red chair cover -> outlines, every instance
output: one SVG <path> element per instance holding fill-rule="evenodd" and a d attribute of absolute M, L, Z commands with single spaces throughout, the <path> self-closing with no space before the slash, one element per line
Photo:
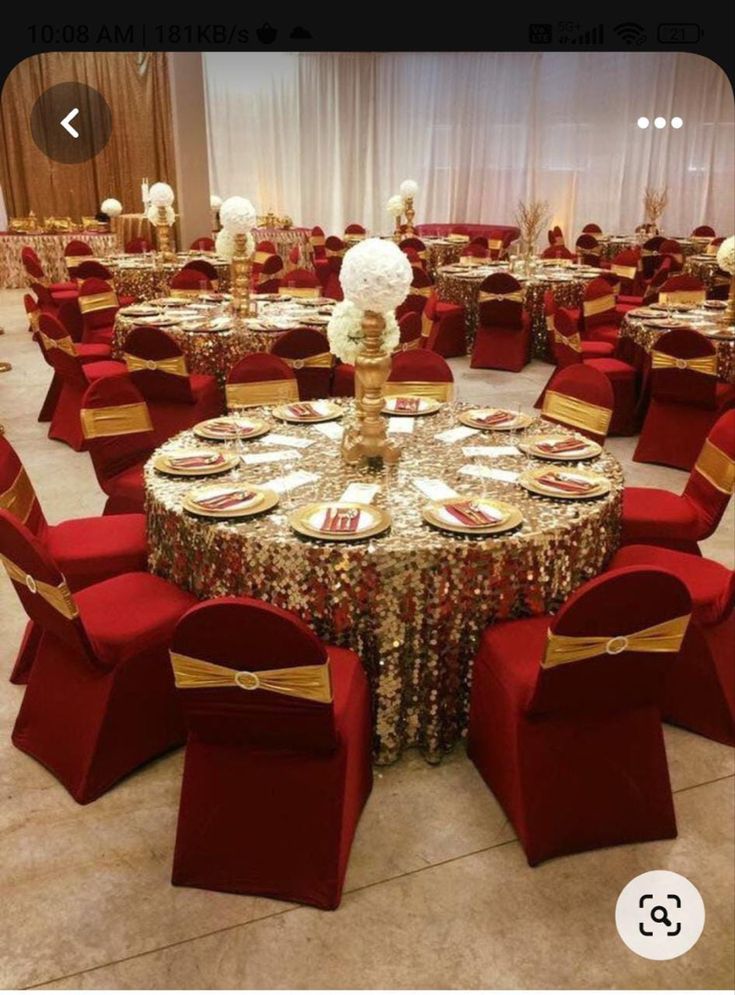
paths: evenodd
<path fill-rule="evenodd" d="M 693 553 L 699 553 L 698 542 L 712 535 L 723 517 L 735 485 L 735 410 L 731 409 L 720 416 L 709 433 L 690 475 L 683 494 L 679 495 L 661 489 L 625 487 L 623 502 L 622 535 L 623 543 L 651 544 Z"/>
<path fill-rule="evenodd" d="M 77 279 L 77 274 L 76 270 L 77 266 L 76 261 L 83 257 L 94 255 L 92 248 L 84 241 L 78 239 L 74 239 L 67 243 L 64 249 L 65 260 L 69 274 L 72 279 Z"/>
<path fill-rule="evenodd" d="M 607 377 L 588 363 L 577 363 L 560 370 L 554 374 L 546 389 L 543 399 L 542 413 L 545 418 L 577 430 L 600 444 L 604 444 L 613 414 L 614 396 L 612 387 Z"/>
<path fill-rule="evenodd" d="M 422 325 L 421 316 L 415 312 L 407 312 L 398 320 L 400 336 L 399 340 L 399 344 L 396 351 L 405 351 L 409 349 L 416 349 L 422 347 Z"/>
<path fill-rule="evenodd" d="M 453 398 L 454 380 L 452 371 L 445 359 L 433 351 L 413 349 L 394 353 L 392 357 L 391 370 L 388 379 L 388 384 L 405 384 L 406 393 L 422 393 L 424 385 L 439 385 L 432 391 L 429 387 L 425 392 L 440 400 L 449 401 Z M 388 388 L 387 393 L 396 393 Z"/>
<path fill-rule="evenodd" d="M 283 263 L 280 256 L 271 254 L 261 263 L 256 273 L 255 266 L 253 268 L 255 279 L 255 290 L 259 293 L 278 293 L 281 284 L 281 280 L 284 275 L 283 270 Z"/>
<path fill-rule="evenodd" d="M 501 272 L 490 275 L 482 283 L 479 290 L 479 317 L 471 359 L 471 367 L 509 370 L 518 373 L 530 361 L 531 324 L 529 315 L 524 312 L 522 300 L 522 287 L 511 274 Z"/>
<path fill-rule="evenodd" d="M 90 260 L 78 264 L 75 268 L 75 276 L 78 281 L 93 279 L 112 282 L 113 278 L 112 272 L 105 266 L 97 260 Z"/>
<path fill-rule="evenodd" d="M 320 282 L 315 272 L 301 268 L 293 268 L 286 276 L 282 282 L 278 292 L 286 294 L 290 291 L 297 290 L 314 290 L 313 296 L 319 296 L 320 292 Z"/>
<path fill-rule="evenodd" d="M 606 341 L 616 345 L 619 337 L 619 328 L 623 317 L 617 312 L 614 291 L 607 280 L 597 277 L 586 286 L 583 299 L 580 326 L 585 338 L 597 341 Z"/>
<path fill-rule="evenodd" d="M 419 238 L 412 236 L 407 238 L 403 238 L 398 244 L 399 248 L 408 255 L 412 262 L 412 266 L 416 260 L 422 268 L 426 268 L 427 254 L 426 244 Z"/>
<path fill-rule="evenodd" d="M 125 254 L 136 254 L 152 252 L 154 248 L 153 244 L 149 240 L 139 237 L 128 241 L 124 247 Z"/>
<path fill-rule="evenodd" d="M 696 277 L 686 274 L 669 276 L 661 286 L 658 292 L 658 300 L 665 303 L 697 303 L 705 301 L 706 295 L 703 283 Z"/>
<path fill-rule="evenodd" d="M 35 336 L 38 331 L 38 321 L 41 311 L 39 304 L 31 294 L 25 293 L 23 299 L 24 308 L 28 319 L 28 330 Z"/>
<path fill-rule="evenodd" d="M 172 276 L 170 283 L 170 289 L 174 295 L 178 292 L 195 295 L 212 289 L 212 282 L 206 275 L 197 268 L 183 268 Z"/>
<path fill-rule="evenodd" d="M 326 255 L 325 248 L 325 238 L 323 229 L 318 225 L 312 228 L 309 240 L 312 249 L 314 260 L 324 259 Z"/>
<path fill-rule="evenodd" d="M 275 243 L 269 240 L 264 240 L 257 243 L 256 248 L 256 253 L 268 255 L 273 255 L 277 252 Z"/>
<path fill-rule="evenodd" d="M 650 389 L 651 397 L 638 444 L 633 457 L 634 461 L 658 463 L 688 470 L 693 466 L 707 435 L 721 413 L 735 404 L 735 386 L 717 382 L 717 352 L 711 342 L 693 329 L 682 327 L 669 331 L 660 337 L 651 355 Z"/>
<path fill-rule="evenodd" d="M 118 514 L 144 511 L 145 490 L 143 479 L 143 466 L 156 447 L 155 435 L 148 407 L 142 395 L 128 375 L 102 378 L 90 384 L 82 400 L 82 423 L 95 474 L 102 490 L 108 495 L 104 514 Z"/>
<path fill-rule="evenodd" d="M 582 234 L 578 238 L 575 245 L 577 256 L 580 262 L 586 265 L 599 266 L 601 251 L 599 243 L 593 234 Z"/>
<path fill-rule="evenodd" d="M 192 251 L 200 251 L 213 252 L 215 248 L 215 242 L 211 237 L 206 236 L 195 239 L 191 244 L 189 249 Z"/>
<path fill-rule="evenodd" d="M 198 272 L 204 276 L 209 282 L 210 287 L 216 286 L 218 282 L 218 273 L 215 267 L 209 261 L 202 259 L 193 259 L 186 263 L 182 269 L 182 272 L 186 270 Z M 209 289 L 207 286 L 203 289 Z"/>
<path fill-rule="evenodd" d="M 90 342 L 101 342 L 105 344 L 111 344 L 115 316 L 119 308 L 119 302 L 113 287 L 106 280 L 98 278 L 90 278 L 83 281 L 79 288 L 79 306 L 83 321 L 84 329 L 84 340 Z"/>
<path fill-rule="evenodd" d="M 490 257 L 490 251 L 488 247 L 473 241 L 475 242 L 469 242 L 464 248 L 461 254 L 465 257 L 485 259 Z"/>
<path fill-rule="evenodd" d="M 658 251 L 662 256 L 671 258 L 672 262 L 672 271 L 680 271 L 683 266 L 683 254 L 681 246 L 676 240 L 668 239 L 664 239 L 661 244 Z"/>
<path fill-rule="evenodd" d="M 692 601 L 680 580 L 660 570 L 629 567 L 590 581 L 571 596 L 556 616 L 502 622 L 485 630 L 473 669 L 467 752 L 514 825 L 530 865 L 555 856 L 617 844 L 676 836 L 676 825 L 661 727 L 660 710 L 664 677 L 673 662 L 674 653 L 631 651 L 621 639 L 613 645 L 614 652 L 548 666 L 546 640 L 560 637 L 619 637 L 688 615 Z"/>
<path fill-rule="evenodd" d="M 708 237 L 713 238 L 716 234 L 714 229 L 707 225 L 702 225 L 695 228 L 692 232 L 692 237 Z"/>
<path fill-rule="evenodd" d="M 53 295 L 57 295 L 59 301 L 72 298 L 76 293 L 76 283 L 70 282 L 50 283 L 47 279 L 39 258 L 35 251 L 30 247 L 26 246 L 21 249 L 21 262 L 32 285 L 36 283 L 42 284 L 53 301 Z M 39 301 L 43 304 L 40 297 Z"/>
<path fill-rule="evenodd" d="M 565 259 L 574 260 L 576 257 L 564 244 L 553 244 L 545 248 L 541 254 L 541 259 Z"/>
<path fill-rule="evenodd" d="M 359 660 L 352 651 L 324 645 L 298 617 L 250 598 L 220 598 L 192 608 L 178 625 L 171 645 L 172 661 L 176 673 L 178 655 L 244 673 L 285 668 L 328 665 L 332 701 L 312 701 L 260 688 L 246 692 L 242 687 L 177 687 L 177 693 L 189 731 L 181 795 L 172 880 L 177 885 L 275 897 L 331 909 L 339 905 L 351 845 L 358 819 L 372 787 L 370 755 L 371 724 L 368 685 Z"/>
<path fill-rule="evenodd" d="M 466 315 L 464 307 L 455 303 L 439 301 L 435 290 L 429 297 L 424 308 L 422 334 L 425 340 L 425 348 L 447 358 L 467 355 L 466 329 Z"/>
<path fill-rule="evenodd" d="M 176 704 L 167 651 L 169 639 L 180 616 L 192 605 L 196 599 L 160 578 L 144 573 L 127 573 L 88 587 L 72 597 L 58 568 L 37 539 L 5 511 L 0 511 L 0 553 L 31 581 L 13 580 L 13 586 L 30 619 L 43 632 L 12 736 L 14 745 L 43 764 L 80 804 L 91 802 L 143 763 L 183 742 L 184 726 Z M 56 601 L 52 604 L 36 592 L 56 589 Z"/>
<path fill-rule="evenodd" d="M 583 227 L 582 232 L 584 234 L 602 234 L 602 229 L 598 224 L 594 223 L 588 223 Z"/>
<path fill-rule="evenodd" d="M 345 231 L 345 235 L 365 235 L 366 231 L 365 227 L 358 223 L 351 223 L 346 226 Z"/>
<path fill-rule="evenodd" d="M 278 337 L 271 350 L 272 354 L 282 359 L 292 369 L 297 381 L 300 400 L 307 400 L 328 397 L 331 391 L 332 367 L 335 359 L 331 354 L 327 337 L 323 332 L 313 328 L 294 328 Z"/>
<path fill-rule="evenodd" d="M 398 319 L 409 313 L 415 313 L 421 316 L 424 312 L 431 296 L 434 283 L 431 277 L 421 267 L 417 266 L 413 268 L 412 283 L 407 298 L 394 310 Z M 427 335 L 430 330 L 428 320 L 423 324 Z"/>
<path fill-rule="evenodd" d="M 287 362 L 272 353 L 253 353 L 245 356 L 234 365 L 228 375 L 227 397 L 229 408 L 279 403 L 300 398 L 295 372 Z M 230 385 L 247 385 L 249 390 L 230 390 Z"/>
<path fill-rule="evenodd" d="M 667 571 L 680 579 L 688 589 L 693 605 L 692 620 L 680 652 L 667 673 L 662 713 L 665 720 L 727 745 L 735 745 L 735 574 L 720 563 L 690 554 L 653 546 L 629 545 L 619 550 L 610 565 L 610 569 L 631 566 L 648 566 Z"/>

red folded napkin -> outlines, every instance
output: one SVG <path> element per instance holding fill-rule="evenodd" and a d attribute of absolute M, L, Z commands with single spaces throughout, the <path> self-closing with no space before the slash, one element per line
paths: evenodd
<path fill-rule="evenodd" d="M 462 524 L 471 527 L 482 527 L 499 523 L 502 519 L 502 516 L 494 515 L 480 506 L 474 506 L 470 509 L 470 503 L 448 505 L 444 506 L 446 510 L 458 520 Z"/>
<path fill-rule="evenodd" d="M 329 532 L 356 532 L 359 522 L 359 513 L 358 509 L 337 508 L 329 508 L 325 509 L 325 516 L 320 531 Z M 350 512 L 356 512 L 353 514 L 347 514 Z"/>
<path fill-rule="evenodd" d="M 420 408 L 420 398 L 416 397 L 397 397 L 394 401 L 394 411 L 411 412 L 416 413 Z"/>
<path fill-rule="evenodd" d="M 308 403 L 291 404 L 289 407 L 289 412 L 297 417 L 319 417 L 319 412 L 313 406 L 313 405 L 307 402 Z"/>
<path fill-rule="evenodd" d="M 478 424 L 487 425 L 493 425 L 506 423 L 515 420 L 515 414 L 505 411 L 500 411 L 492 414 L 480 417 L 474 417 L 474 419 Z"/>
<path fill-rule="evenodd" d="M 211 456 L 169 457 L 168 461 L 170 466 L 174 468 L 194 468 L 214 466 L 225 461 L 221 453 L 215 456 Z"/>
<path fill-rule="evenodd" d="M 244 435 L 248 434 L 253 430 L 252 426 L 244 423 L 235 424 L 227 421 L 215 421 L 208 424 L 208 428 L 224 435 Z"/>
<path fill-rule="evenodd" d="M 551 487 L 557 490 L 572 494 L 583 494 L 595 488 L 595 484 L 591 482 L 574 482 L 561 480 L 555 475 L 551 474 L 547 474 L 536 478 L 536 481 L 544 486 Z"/>
<path fill-rule="evenodd" d="M 542 442 L 537 445 L 538 449 L 544 452 L 558 454 L 570 451 L 581 450 L 587 448 L 586 444 L 579 440 L 561 440 L 554 443 Z"/>
<path fill-rule="evenodd" d="M 198 506 L 207 510 L 226 510 L 247 501 L 255 497 L 255 492 L 249 491 L 241 491 L 223 494 L 219 494 L 208 498 L 199 498 L 194 500 Z"/>

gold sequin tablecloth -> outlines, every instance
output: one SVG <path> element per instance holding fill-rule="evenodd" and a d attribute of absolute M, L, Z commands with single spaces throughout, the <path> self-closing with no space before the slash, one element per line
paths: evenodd
<path fill-rule="evenodd" d="M 212 264 L 217 271 L 218 289 L 227 292 L 230 288 L 230 265 L 228 261 L 194 252 L 178 254 L 174 262 L 162 263 L 156 253 L 118 255 L 101 260 L 113 273 L 116 292 L 120 295 L 132 296 L 142 300 L 148 299 L 168 293 L 171 278 L 187 263 L 195 259 L 202 259 Z"/>
<path fill-rule="evenodd" d="M 307 305 L 306 299 L 282 297 L 275 295 L 252 295 L 259 312 L 256 317 L 246 318 L 233 314 L 229 303 L 213 304 L 197 298 L 168 304 L 153 301 L 147 302 L 154 314 L 139 316 L 134 311 L 145 304 L 119 310 L 116 316 L 113 334 L 113 356 L 118 359 L 122 356 L 128 334 L 136 326 L 159 325 L 178 342 L 184 352 L 189 372 L 211 374 L 223 385 L 232 366 L 250 352 L 268 352 L 280 335 L 292 328 L 309 326 L 325 331 L 334 302 L 323 298 Z M 224 326 L 216 330 L 192 330 L 207 324 L 217 322 Z"/>
<path fill-rule="evenodd" d="M 440 532 L 423 523 L 419 509 L 426 500 L 412 485 L 413 478 L 438 477 L 461 493 L 478 493 L 478 480 L 457 473 L 470 460 L 461 452 L 464 444 L 508 444 L 508 433 L 484 433 L 451 445 L 434 439 L 435 434 L 456 424 L 458 405 L 444 405 L 438 414 L 416 419 L 412 435 L 399 435 L 404 454 L 396 467 L 375 473 L 348 468 L 340 459 L 338 443 L 322 436 L 314 426 L 273 425 L 277 432 L 314 441 L 288 469 L 281 463 L 245 466 L 230 476 L 261 485 L 296 468 L 319 474 L 317 482 L 296 491 L 271 513 L 240 522 L 215 523 L 184 513 L 181 500 L 193 481 L 166 477 L 146 465 L 148 531 L 151 569 L 203 598 L 229 594 L 252 595 L 297 613 L 326 640 L 354 649 L 360 656 L 372 687 L 375 715 L 375 755 L 380 763 L 395 761 L 406 748 L 418 746 L 429 761 L 436 762 L 460 740 L 466 725 L 471 664 L 482 632 L 492 622 L 554 610 L 583 581 L 600 573 L 618 544 L 623 471 L 608 452 L 588 465 L 606 474 L 613 484 L 610 494 L 597 500 L 569 502 L 530 496 L 519 484 L 487 480 L 487 494 L 519 506 L 525 521 L 516 533 L 490 538 L 469 538 Z M 373 503 L 391 510 L 393 529 L 381 537 L 347 543 L 298 539 L 287 524 L 288 511 L 314 500 L 339 498 L 347 485 L 356 481 L 375 482 L 382 486 Z M 540 463 L 524 456 L 501 456 L 487 465 L 517 471 Z M 287 448 L 255 439 L 245 444 L 248 453 Z M 192 434 L 185 433 L 162 448 L 194 442 Z"/>
<path fill-rule="evenodd" d="M 729 282 L 729 279 L 723 271 L 720 272 L 715 255 L 697 254 L 686 258 L 684 262 L 684 272 L 700 280 L 704 285 L 709 295 L 714 287 L 716 277 L 719 272 L 724 282 Z"/>
<path fill-rule="evenodd" d="M 635 235 L 594 235 L 600 245 L 602 259 L 611 259 L 620 252 L 632 248 L 640 248 L 647 237 L 639 237 Z M 700 238 L 668 236 L 662 237 L 676 241 L 681 247 L 683 256 L 687 257 L 693 254 L 700 253 L 706 246 L 710 240 L 708 237 Z"/>
<path fill-rule="evenodd" d="M 448 239 L 436 238 L 424 238 L 422 240 L 426 246 L 427 257 L 426 262 L 427 270 L 434 278 L 440 267 L 450 264 L 457 263 L 466 250 L 467 242 L 460 243 Z"/>
<path fill-rule="evenodd" d="M 735 384 L 735 326 L 728 325 L 721 310 L 717 310 L 701 307 L 696 307 L 685 311 L 674 312 L 672 317 L 667 317 L 665 311 L 658 312 L 658 317 L 651 317 L 657 313 L 656 309 L 641 308 L 628 312 L 621 325 L 619 350 L 621 358 L 643 369 L 645 358 L 654 348 L 659 338 L 671 327 L 691 327 L 708 337 L 714 346 L 717 356 L 718 376 L 722 381 Z"/>
<path fill-rule="evenodd" d="M 52 282 L 61 282 L 69 279 L 67 272 L 63 248 L 73 239 L 79 239 L 89 244 L 96 256 L 105 257 L 118 249 L 118 244 L 115 236 L 111 234 L 100 234 L 89 232 L 63 232 L 65 233 L 44 234 L 4 233 L 0 235 L 0 289 L 25 288 L 28 284 L 21 260 L 21 250 L 28 245 L 37 253 L 47 278 Z"/>
<path fill-rule="evenodd" d="M 531 315 L 533 340 L 532 351 L 539 358 L 550 359 L 548 352 L 546 319 L 544 309 L 544 295 L 549 290 L 553 291 L 558 305 L 567 308 L 580 308 L 586 286 L 599 274 L 600 270 L 573 265 L 562 267 L 539 267 L 539 271 L 531 277 L 513 274 L 523 287 L 524 307 Z M 478 298 L 480 286 L 489 275 L 499 272 L 509 272 L 507 263 L 498 265 L 472 265 L 468 266 L 452 265 L 440 268 L 437 273 L 436 284 L 439 299 L 464 305 L 466 309 L 468 344 L 473 344 L 478 321 Z"/>

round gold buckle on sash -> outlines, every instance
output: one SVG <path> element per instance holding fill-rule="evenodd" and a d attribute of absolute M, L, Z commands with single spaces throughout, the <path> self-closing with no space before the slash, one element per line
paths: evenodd
<path fill-rule="evenodd" d="M 256 689 L 260 687 L 260 678 L 255 674 L 248 671 L 242 671 L 236 673 L 234 677 L 235 683 L 241 688 L 248 691 Z"/>
<path fill-rule="evenodd" d="M 610 655 L 617 655 L 625 651 L 628 646 L 628 637 L 624 636 L 615 636 L 608 640 L 605 648 L 605 652 Z"/>
<path fill-rule="evenodd" d="M 30 592 L 35 595 L 37 592 L 37 586 L 34 578 L 30 574 L 26 574 L 25 581 L 27 587 Z"/>

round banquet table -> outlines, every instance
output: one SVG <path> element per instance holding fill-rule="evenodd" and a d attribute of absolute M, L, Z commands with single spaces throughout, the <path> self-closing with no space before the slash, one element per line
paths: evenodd
<path fill-rule="evenodd" d="M 311 299 L 251 294 L 251 301 L 257 303 L 257 317 L 245 318 L 233 313 L 230 302 L 208 302 L 205 294 L 200 298 L 157 298 L 117 311 L 113 334 L 113 357 L 120 359 L 124 353 L 127 336 L 133 328 L 148 325 L 161 327 L 177 341 L 184 354 L 189 372 L 215 375 L 223 387 L 232 365 L 250 352 L 269 352 L 277 338 L 289 329 L 310 326 L 325 331 L 335 301 L 325 298 Z M 143 308 L 155 313 L 139 315 L 135 313 Z"/>
<path fill-rule="evenodd" d="M 735 384 L 735 325 L 729 325 L 722 311 L 700 306 L 679 305 L 672 308 L 670 318 L 665 310 L 652 307 L 644 307 L 629 311 L 624 318 L 620 330 L 619 354 L 621 359 L 645 371 L 647 367 L 647 357 L 654 348 L 660 336 L 671 328 L 684 326 L 693 328 L 710 339 L 716 350 L 719 380 Z"/>
<path fill-rule="evenodd" d="M 533 343 L 532 347 L 533 355 L 549 360 L 546 318 L 544 310 L 544 297 L 547 291 L 552 291 L 559 306 L 570 308 L 579 308 L 587 285 L 601 273 L 601 269 L 574 264 L 564 266 L 540 264 L 534 276 L 528 277 L 513 273 L 523 288 L 524 308 L 531 314 Z M 478 298 L 480 286 L 489 275 L 500 272 L 510 272 L 507 261 L 496 264 L 458 264 L 442 267 L 437 272 L 436 285 L 439 299 L 465 305 L 468 340 L 471 349 L 478 322 Z"/>
<path fill-rule="evenodd" d="M 219 291 L 227 291 L 230 287 L 230 263 L 223 259 L 196 252 L 178 253 L 174 262 L 162 262 L 157 253 L 131 254 L 120 254 L 100 260 L 113 274 L 117 294 L 135 297 L 139 299 L 146 299 L 169 293 L 170 279 L 187 263 L 197 259 L 211 263 L 217 272 L 218 286 Z"/>
<path fill-rule="evenodd" d="M 427 270 L 433 278 L 441 266 L 457 263 L 465 251 L 468 244 L 467 241 L 458 242 L 447 238 L 422 238 L 426 247 L 427 257 L 426 262 Z"/>
<path fill-rule="evenodd" d="M 652 236 L 624 235 L 606 235 L 594 235 L 601 248 L 601 258 L 610 260 L 620 252 L 633 248 L 638 248 Z M 680 237 L 665 235 L 664 238 L 676 241 L 681 247 L 683 256 L 687 257 L 693 254 L 700 253 L 710 241 L 710 237 Z"/>
<path fill-rule="evenodd" d="M 31 247 L 38 255 L 47 278 L 52 282 L 69 280 L 64 255 L 64 248 L 71 240 L 78 239 L 87 243 L 96 255 L 102 258 L 115 251 L 118 247 L 117 237 L 113 234 L 84 231 L 71 231 L 60 233 L 0 233 L 0 288 L 26 288 L 28 282 L 21 260 L 21 249 L 26 246 Z"/>
<path fill-rule="evenodd" d="M 461 493 L 478 493 L 478 481 L 457 471 L 470 461 L 461 450 L 469 441 L 446 443 L 433 436 L 457 424 L 458 404 L 445 404 L 437 414 L 414 419 L 413 434 L 398 435 L 404 452 L 397 466 L 375 472 L 347 467 L 340 458 L 339 444 L 310 426 L 283 424 L 264 412 L 277 432 L 310 440 L 308 449 L 295 450 L 297 462 L 245 465 L 228 477 L 263 485 L 295 469 L 315 473 L 319 479 L 286 495 L 272 512 L 248 519 L 224 522 L 193 516 L 182 509 L 182 498 L 197 481 L 165 476 L 153 468 L 154 455 L 145 468 L 150 569 L 203 598 L 226 595 L 251 595 L 297 613 L 325 640 L 357 651 L 371 683 L 375 715 L 375 756 L 382 764 L 396 760 L 405 748 L 418 747 L 429 762 L 436 762 L 460 740 L 466 724 L 471 666 L 484 627 L 499 620 L 554 611 L 579 584 L 601 572 L 618 545 L 623 478 L 620 464 L 607 451 L 585 465 L 604 473 L 611 482 L 610 492 L 600 499 L 569 501 L 530 496 L 519 484 L 486 480 L 486 495 L 514 504 L 522 511 L 524 522 L 515 532 L 488 538 L 468 537 L 437 531 L 422 521 L 420 509 L 425 500 L 411 481 L 423 477 L 438 478 Z M 382 536 L 349 542 L 301 539 L 288 527 L 288 513 L 315 500 L 335 500 L 354 481 L 381 485 L 373 503 L 390 511 L 393 528 Z M 486 459 L 493 468 L 519 471 L 542 463 L 521 454 Z M 474 434 L 470 444 L 509 444 L 508 432 Z M 241 443 L 248 454 L 288 448 L 262 439 Z M 164 444 L 163 450 L 201 443 L 189 431 Z M 537 418 L 523 436 L 552 426 Z M 347 419 L 354 414 L 353 402 L 344 402 Z M 554 434 L 570 434 L 554 425 Z"/>
<path fill-rule="evenodd" d="M 687 256 L 684 263 L 684 272 L 700 280 L 705 287 L 708 294 L 713 290 L 718 272 L 722 275 L 723 279 L 729 281 L 729 277 L 724 272 L 719 270 L 716 255 L 698 254 Z"/>

